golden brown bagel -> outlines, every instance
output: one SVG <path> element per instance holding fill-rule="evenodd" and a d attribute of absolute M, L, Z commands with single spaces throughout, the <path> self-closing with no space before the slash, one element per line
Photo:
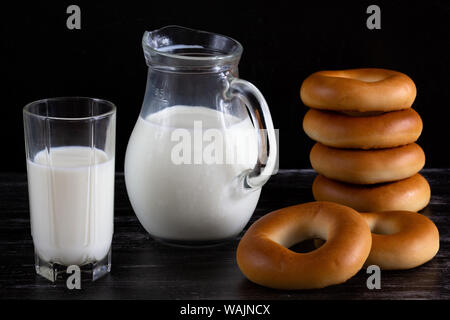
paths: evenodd
<path fill-rule="evenodd" d="M 425 155 L 420 146 L 414 143 L 399 147 L 386 149 L 359 150 L 351 149 L 339 149 L 326 146 L 320 143 L 316 143 L 313 147 L 310 153 L 310 161 L 313 168 L 319 173 L 329 178 L 343 182 L 358 184 L 373 184 L 394 181 L 404 179 L 412 176 L 422 169 L 425 163 Z"/>
<path fill-rule="evenodd" d="M 237 249 L 237 263 L 242 272 L 249 280 L 264 286 L 280 289 L 305 289 L 320 288 L 344 282 L 360 270 L 369 253 L 371 245 L 371 236 L 369 227 L 361 215 L 352 209 L 341 205 L 329 202 L 311 202 L 278 210 L 268 214 L 259 219 L 250 227 L 241 240 Z M 320 248 L 308 253 L 297 253 L 287 248 L 304 240 L 317 237 L 327 240 L 326 244 Z"/>
<path fill-rule="evenodd" d="M 372 231 L 372 247 L 368 258 L 365 265 L 377 265 L 382 269 L 389 270 L 410 269 L 426 263 L 434 257 L 439 249 L 439 233 L 437 228 L 431 220 L 421 214 L 405 211 L 391 211 L 393 212 L 371 213 L 362 213 Z"/>
<path fill-rule="evenodd" d="M 321 71 L 314 73 L 305 79 L 301 87 L 300 93 L 303 103 L 312 108 L 328 110 L 355 111 L 363 112 L 372 111 L 392 111 L 410 108 L 416 96 L 416 88 L 414 82 L 406 74 L 391 70 L 371 68 L 365 69 L 357 69 L 330 71 Z"/>
<path fill-rule="evenodd" d="M 312 185 L 312 190 L 315 200 L 324 201 L 330 201 L 342 204 L 361 212 L 370 212 L 393 211 L 397 210 L 418 211 L 427 206 L 430 200 L 430 187 L 426 179 L 421 174 L 415 174 L 412 177 L 398 181 L 387 183 L 371 185 L 357 185 L 339 182 L 327 178 L 321 175 L 317 176 Z"/>
<path fill-rule="evenodd" d="M 303 120 L 303 129 L 310 138 L 327 146 L 339 148 L 358 148 L 363 149 L 386 148 L 395 147 L 415 142 L 421 134 L 423 126 L 421 118 L 417 112 L 411 108 L 404 110 L 384 113 L 372 116 L 362 116 L 354 117 L 334 112 L 311 109 L 307 112 Z"/>

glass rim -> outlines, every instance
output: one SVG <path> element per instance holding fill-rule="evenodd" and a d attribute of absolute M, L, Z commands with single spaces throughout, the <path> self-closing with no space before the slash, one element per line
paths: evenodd
<path fill-rule="evenodd" d="M 23 113 L 29 116 L 44 119 L 56 120 L 67 121 L 78 121 L 95 120 L 99 119 L 106 118 L 115 114 L 117 109 L 114 103 L 110 101 L 104 99 L 81 96 L 65 96 L 63 97 L 58 97 L 46 98 L 34 101 L 27 104 L 23 107 Z M 63 117 L 49 116 L 40 114 L 30 111 L 31 107 L 38 104 L 51 102 L 72 101 L 94 101 L 108 106 L 109 110 L 100 114 L 91 116 L 75 117 Z"/>
<path fill-rule="evenodd" d="M 243 52 L 243 48 L 242 44 L 238 41 L 228 36 L 221 34 L 202 30 L 198 30 L 191 28 L 181 26 L 177 25 L 169 25 L 152 31 L 145 31 L 142 41 L 144 48 L 145 48 L 154 53 L 168 58 L 177 59 L 186 61 L 211 62 L 234 60 L 240 57 Z M 183 30 L 199 34 L 205 34 L 219 36 L 235 43 L 237 47 L 237 49 L 231 53 L 218 55 L 206 56 L 201 57 L 197 56 L 183 55 L 175 53 L 171 53 L 154 47 L 149 44 L 147 39 L 154 34 L 169 29 L 176 29 Z"/>

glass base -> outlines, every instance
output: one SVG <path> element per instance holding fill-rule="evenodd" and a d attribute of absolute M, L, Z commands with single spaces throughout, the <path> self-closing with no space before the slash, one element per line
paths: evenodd
<path fill-rule="evenodd" d="M 40 258 L 38 254 L 35 251 L 35 269 L 37 274 L 55 283 L 58 280 L 64 280 L 73 273 L 67 273 L 68 266 L 64 266 L 57 263 L 48 262 Z M 81 273 L 81 280 L 95 281 L 100 278 L 107 274 L 111 271 L 111 248 L 108 253 L 102 260 L 92 263 L 84 264 L 86 265 L 79 266 Z"/>

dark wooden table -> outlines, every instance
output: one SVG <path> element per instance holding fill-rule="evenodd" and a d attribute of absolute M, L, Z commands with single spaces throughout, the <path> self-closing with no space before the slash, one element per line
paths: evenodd
<path fill-rule="evenodd" d="M 84 284 L 81 290 L 68 290 L 61 284 L 53 284 L 34 274 L 33 247 L 30 232 L 26 176 L 22 174 L 0 174 L 0 298 L 25 299 L 210 299 L 408 299 L 450 299 L 449 261 L 450 247 L 450 169 L 427 169 L 422 172 L 430 182 L 432 190 L 431 204 L 422 212 L 435 222 L 440 232 L 440 251 L 432 261 L 418 268 L 406 271 L 382 271 L 381 290 L 369 290 L 366 286 L 367 275 L 364 269 L 346 283 L 318 290 L 302 291 L 279 291 L 261 287 L 246 280 L 236 265 L 235 255 L 238 239 L 220 246 L 203 249 L 185 249 L 166 246 L 149 238 L 137 220 L 126 195 L 123 173 L 116 176 L 115 229 L 113 244 L 112 273 L 92 284 Z M 299 203 L 312 201 L 311 186 L 315 173 L 311 170 L 282 170 L 264 187 L 259 204 L 250 223 L 259 217 L 275 209 Z"/>

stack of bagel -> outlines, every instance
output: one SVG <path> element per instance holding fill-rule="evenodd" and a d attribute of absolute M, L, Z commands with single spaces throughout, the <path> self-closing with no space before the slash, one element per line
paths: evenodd
<path fill-rule="evenodd" d="M 430 187 L 425 178 L 418 173 L 425 165 L 425 154 L 419 145 L 415 143 L 422 131 L 423 124 L 420 115 L 411 107 L 416 97 L 416 88 L 414 82 L 406 75 L 395 70 L 373 69 L 356 69 L 337 71 L 319 71 L 305 79 L 301 88 L 301 98 L 304 104 L 310 108 L 303 119 L 303 129 L 309 137 L 317 142 L 313 147 L 310 154 L 311 166 L 319 173 L 313 184 L 313 195 L 316 200 L 331 201 L 351 207 L 360 212 L 375 212 L 399 210 L 418 211 L 424 208 L 430 201 Z"/>

